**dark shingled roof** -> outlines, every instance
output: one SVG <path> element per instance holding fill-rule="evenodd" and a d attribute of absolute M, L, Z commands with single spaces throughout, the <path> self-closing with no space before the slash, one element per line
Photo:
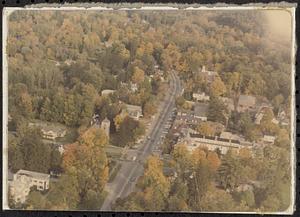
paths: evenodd
<path fill-rule="evenodd" d="M 214 140 L 231 143 L 240 144 L 240 141 L 236 140 L 233 139 L 233 140 L 226 139 L 217 137 L 208 136 L 204 136 L 200 134 L 198 134 L 190 133 L 190 137 L 195 138 L 203 138 L 211 140 Z"/>

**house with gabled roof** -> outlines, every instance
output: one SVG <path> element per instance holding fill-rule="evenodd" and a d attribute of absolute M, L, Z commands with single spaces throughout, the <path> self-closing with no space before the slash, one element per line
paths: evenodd
<path fill-rule="evenodd" d="M 25 202 L 28 195 L 30 193 L 31 187 L 35 187 L 39 191 L 44 191 L 49 189 L 50 175 L 48 174 L 31 171 L 25 170 L 19 170 L 18 172 L 13 175 L 13 180 L 9 182 L 9 185 L 10 193 L 12 197 L 15 202 L 23 203 Z"/>
<path fill-rule="evenodd" d="M 124 109 L 123 107 L 122 113 L 126 114 L 130 117 L 136 120 L 139 120 L 139 118 L 143 117 L 142 108 L 141 106 L 126 104 L 124 104 Z"/>

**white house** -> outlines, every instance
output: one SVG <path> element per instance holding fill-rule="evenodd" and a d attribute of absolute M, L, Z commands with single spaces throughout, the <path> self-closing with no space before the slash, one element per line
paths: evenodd
<path fill-rule="evenodd" d="M 115 93 L 116 91 L 117 90 L 105 89 L 101 91 L 101 96 L 105 96 L 105 97 L 110 95 L 111 94 Z"/>
<path fill-rule="evenodd" d="M 264 114 L 260 112 L 256 114 L 255 117 L 255 122 L 254 120 L 255 124 L 260 125 L 262 119 L 264 115 Z"/>
<path fill-rule="evenodd" d="M 65 136 L 67 132 L 65 127 L 61 126 L 56 126 L 48 123 L 44 123 L 38 122 L 36 123 L 29 123 L 29 127 L 39 127 L 41 130 L 43 138 L 47 139 L 54 140 L 59 137 L 63 137 Z"/>
<path fill-rule="evenodd" d="M 64 137 L 66 134 L 66 130 L 64 129 L 57 128 L 59 129 L 57 129 L 49 127 L 45 127 L 41 129 L 41 131 L 43 135 L 44 138 L 53 140 L 59 137 Z"/>
<path fill-rule="evenodd" d="M 13 175 L 13 180 L 9 183 L 10 193 L 15 202 L 18 202 L 23 203 L 26 201 L 26 197 L 28 196 L 31 187 L 36 187 L 37 190 L 42 191 L 49 189 L 50 174 L 47 174 L 30 171 L 24 170 L 19 170 L 18 172 Z"/>
<path fill-rule="evenodd" d="M 263 139 L 262 139 L 265 144 L 274 144 L 276 137 L 268 135 L 264 135 Z"/>
<path fill-rule="evenodd" d="M 289 125 L 289 121 L 287 115 L 284 110 L 280 110 L 278 113 L 278 116 L 277 117 L 279 121 L 280 125 L 284 126 L 288 126 Z"/>
<path fill-rule="evenodd" d="M 132 92 L 136 92 L 138 89 L 138 85 L 135 83 L 130 83 L 130 89 Z"/>
<path fill-rule="evenodd" d="M 210 100 L 210 96 L 207 95 L 203 92 L 199 93 L 193 93 L 193 95 L 192 96 L 195 101 L 209 101 Z"/>
<path fill-rule="evenodd" d="M 140 120 L 138 119 L 143 116 L 142 112 L 142 108 L 143 107 L 134 105 L 126 104 L 125 105 L 125 106 L 123 110 L 121 111 L 124 113 L 128 114 L 128 116 L 136 120 Z"/>

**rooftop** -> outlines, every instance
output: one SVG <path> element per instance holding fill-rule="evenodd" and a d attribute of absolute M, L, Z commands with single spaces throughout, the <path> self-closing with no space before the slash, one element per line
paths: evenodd
<path fill-rule="evenodd" d="M 194 133 L 190 133 L 190 137 L 193 138 L 201 138 L 210 140 L 214 140 L 218 141 L 232 143 L 239 144 L 241 143 L 237 140 L 233 139 L 231 140 L 218 137 L 206 136 L 202 136 L 204 135 Z"/>
<path fill-rule="evenodd" d="M 127 110 L 132 111 L 138 111 L 142 112 L 142 107 L 140 106 L 135 105 L 125 104 Z"/>
<path fill-rule="evenodd" d="M 274 142 L 276 138 L 274 136 L 264 135 L 263 140 L 267 142 Z"/>
<path fill-rule="evenodd" d="M 105 95 L 114 93 L 116 90 L 106 89 L 105 89 L 101 91 L 101 95 Z"/>
<path fill-rule="evenodd" d="M 46 174 L 32 171 L 24 170 L 20 170 L 15 174 L 22 175 L 29 176 L 29 177 L 41 179 L 47 179 L 51 176 L 48 174 Z"/>
<path fill-rule="evenodd" d="M 220 134 L 220 138 L 227 139 L 236 140 L 240 140 L 241 139 L 240 136 L 237 135 L 230 132 L 223 132 Z"/>

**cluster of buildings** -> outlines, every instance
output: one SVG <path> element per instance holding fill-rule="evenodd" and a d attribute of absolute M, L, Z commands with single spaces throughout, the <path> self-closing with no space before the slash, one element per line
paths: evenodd
<path fill-rule="evenodd" d="M 51 175 L 42 173 L 25 170 L 20 170 L 14 174 L 9 174 L 8 184 L 11 198 L 12 198 L 15 203 L 24 203 L 26 200 L 28 195 L 32 189 L 33 187 L 37 190 L 42 192 L 48 190 L 49 188 L 50 176 Z"/>
<path fill-rule="evenodd" d="M 241 135 L 234 134 L 230 132 L 226 131 L 221 132 L 219 136 L 207 136 L 199 134 L 198 132 L 186 126 L 181 128 L 179 133 L 177 135 L 177 140 L 175 145 L 182 144 L 186 145 L 187 149 L 191 152 L 198 148 L 204 148 L 210 151 L 218 151 L 222 154 L 226 154 L 229 150 L 233 150 L 238 152 L 242 149 L 246 149 L 253 150 L 261 149 L 268 145 L 274 145 L 276 138 L 275 136 L 265 135 L 259 141 L 255 142 L 251 142 L 247 140 Z"/>
<path fill-rule="evenodd" d="M 188 150 L 191 151 L 199 147 L 204 147 L 212 151 L 219 150 L 221 154 L 226 154 L 230 149 L 239 151 L 241 148 L 254 149 L 264 147 L 267 145 L 274 144 L 276 137 L 272 135 L 265 135 L 257 141 L 253 142 L 248 141 L 241 135 L 237 135 L 230 132 L 226 132 L 226 127 L 219 123 L 212 123 L 219 127 L 215 135 L 219 136 L 208 136 L 202 135 L 195 131 L 195 127 L 200 125 L 200 123 L 209 121 L 208 115 L 209 109 L 210 96 L 203 92 L 194 92 L 192 95 L 193 101 L 191 102 L 192 106 L 192 110 L 181 109 L 177 111 L 177 115 L 172 128 L 173 134 L 177 139 L 176 144 L 186 144 Z M 273 112 L 273 108 L 267 100 L 263 98 L 257 98 L 254 96 L 241 94 L 234 99 L 226 97 L 218 97 L 226 106 L 229 113 L 234 111 L 241 113 L 249 112 L 249 114 L 253 115 L 253 121 L 256 125 L 260 125 L 261 121 L 268 110 Z M 197 73 L 201 75 L 208 84 L 212 83 L 218 76 L 217 72 L 206 70 L 205 65 Z M 284 126 L 288 125 L 288 118 L 284 111 L 279 111 L 277 117 L 273 118 L 272 123 L 277 125 Z"/>
<path fill-rule="evenodd" d="M 192 152 L 194 150 L 200 147 L 205 148 L 211 151 L 215 151 L 220 150 L 218 151 L 222 154 L 226 154 L 230 149 L 238 151 L 243 148 L 252 149 L 256 144 L 248 141 L 239 135 L 233 134 L 230 132 L 223 132 L 218 136 L 205 136 L 198 133 L 193 130 L 189 129 L 185 134 L 180 140 L 180 144 L 185 144 L 188 150 Z"/>
<path fill-rule="evenodd" d="M 142 111 L 142 107 L 140 106 L 133 105 L 127 104 L 123 104 L 123 107 L 121 113 L 123 116 L 127 115 L 135 120 L 139 120 L 142 116 L 143 117 Z M 110 134 L 110 130 L 111 122 L 107 117 L 100 121 L 100 117 L 98 114 L 94 114 L 93 116 L 90 124 L 95 127 L 100 128 L 104 130 L 107 137 L 109 138 Z"/>

